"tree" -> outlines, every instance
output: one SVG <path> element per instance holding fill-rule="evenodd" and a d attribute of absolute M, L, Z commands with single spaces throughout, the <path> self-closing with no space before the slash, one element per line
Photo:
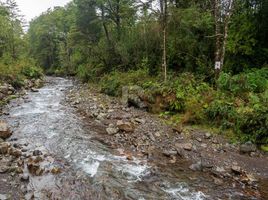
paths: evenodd
<path fill-rule="evenodd" d="M 216 77 L 218 77 L 224 63 L 225 54 L 226 50 L 226 45 L 228 37 L 228 32 L 230 20 L 233 12 L 234 6 L 234 0 L 214 0 L 215 26 L 216 45 L 215 56 L 215 63 Z"/>

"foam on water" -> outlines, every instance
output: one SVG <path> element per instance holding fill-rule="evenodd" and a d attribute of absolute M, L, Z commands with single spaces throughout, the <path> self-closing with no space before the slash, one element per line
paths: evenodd
<path fill-rule="evenodd" d="M 89 162 L 82 161 L 82 163 L 81 161 L 82 170 L 88 174 L 92 177 L 93 177 L 97 174 L 99 166 L 100 166 L 100 163 L 96 161 L 96 162 L 89 163 Z"/>
<path fill-rule="evenodd" d="M 181 200 L 205 200 L 206 198 L 206 197 L 203 193 L 199 191 L 197 192 L 193 192 L 189 191 L 189 190 L 185 185 L 181 185 L 179 186 L 174 188 L 170 188 L 164 189 L 162 189 L 173 197 L 173 198 Z"/>

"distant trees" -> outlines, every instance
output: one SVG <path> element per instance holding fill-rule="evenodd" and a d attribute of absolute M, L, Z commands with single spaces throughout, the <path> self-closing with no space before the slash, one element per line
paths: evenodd
<path fill-rule="evenodd" d="M 23 41 L 22 36 L 23 36 L 22 23 L 21 17 L 19 13 L 18 7 L 14 0 L 8 0 L 4 3 L 0 2 L 0 58 L 4 56 L 7 57 L 9 56 L 13 58 L 13 59 L 17 59 L 22 50 L 23 45 Z"/>
<path fill-rule="evenodd" d="M 236 73 L 252 67 L 261 67 L 266 63 L 267 53 L 267 42 L 265 38 L 267 31 L 267 0 L 207 0 L 203 1 L 189 0 L 176 0 L 172 1 L 160 0 L 150 0 L 146 1 L 132 0 L 75 0 L 63 8 L 55 8 L 44 13 L 39 17 L 32 21 L 28 32 L 31 52 L 41 65 L 48 70 L 74 74 L 78 73 L 83 75 L 86 79 L 95 79 L 110 71 L 117 70 L 126 71 L 142 68 L 148 70 L 151 75 L 164 74 L 163 80 L 168 79 L 168 72 L 190 71 L 210 78 L 214 77 L 215 66 L 222 70 Z"/>

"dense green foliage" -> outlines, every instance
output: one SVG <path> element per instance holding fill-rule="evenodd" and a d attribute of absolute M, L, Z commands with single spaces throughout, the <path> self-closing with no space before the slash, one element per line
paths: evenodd
<path fill-rule="evenodd" d="M 17 6 L 14 1 L 9 0 L 5 3 L 0 3 L 0 82 L 5 81 L 10 82 L 13 86 L 18 87 L 22 86 L 26 78 L 32 79 L 33 78 L 39 78 L 42 74 L 42 69 L 37 67 L 34 60 L 29 58 L 27 40 L 26 36 L 23 32 L 22 25 L 22 20 L 19 14 Z"/>
<path fill-rule="evenodd" d="M 194 75 L 190 73 L 183 73 L 178 76 L 171 79 L 166 83 L 159 82 L 160 77 L 156 78 L 152 78 L 149 74 L 142 70 L 126 72 L 114 72 L 103 77 L 100 83 L 103 92 L 112 95 L 120 95 L 121 88 L 126 85 L 138 85 L 143 87 L 147 93 L 148 98 L 154 99 L 155 96 L 160 96 L 165 99 L 165 105 L 163 113 L 174 118 L 176 123 L 193 124 L 200 124 L 218 127 L 223 131 L 230 130 L 236 134 L 236 138 L 243 141 L 250 140 L 257 143 L 264 144 L 268 143 L 268 91 L 268 68 L 254 69 L 250 71 L 233 76 L 226 73 L 222 73 L 218 80 L 219 89 L 215 89 L 209 84 L 205 82 L 203 77 Z M 162 106 L 158 104 L 157 106 Z"/>

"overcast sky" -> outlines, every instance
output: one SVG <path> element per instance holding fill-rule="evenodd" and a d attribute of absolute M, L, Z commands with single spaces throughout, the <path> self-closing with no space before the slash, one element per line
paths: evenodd
<path fill-rule="evenodd" d="M 47 10 L 48 8 L 56 6 L 62 6 L 67 5 L 65 4 L 69 2 L 72 0 L 16 0 L 17 3 L 20 9 L 22 14 L 24 15 L 27 22 L 31 21 L 31 19 L 39 15 L 43 12 Z"/>

